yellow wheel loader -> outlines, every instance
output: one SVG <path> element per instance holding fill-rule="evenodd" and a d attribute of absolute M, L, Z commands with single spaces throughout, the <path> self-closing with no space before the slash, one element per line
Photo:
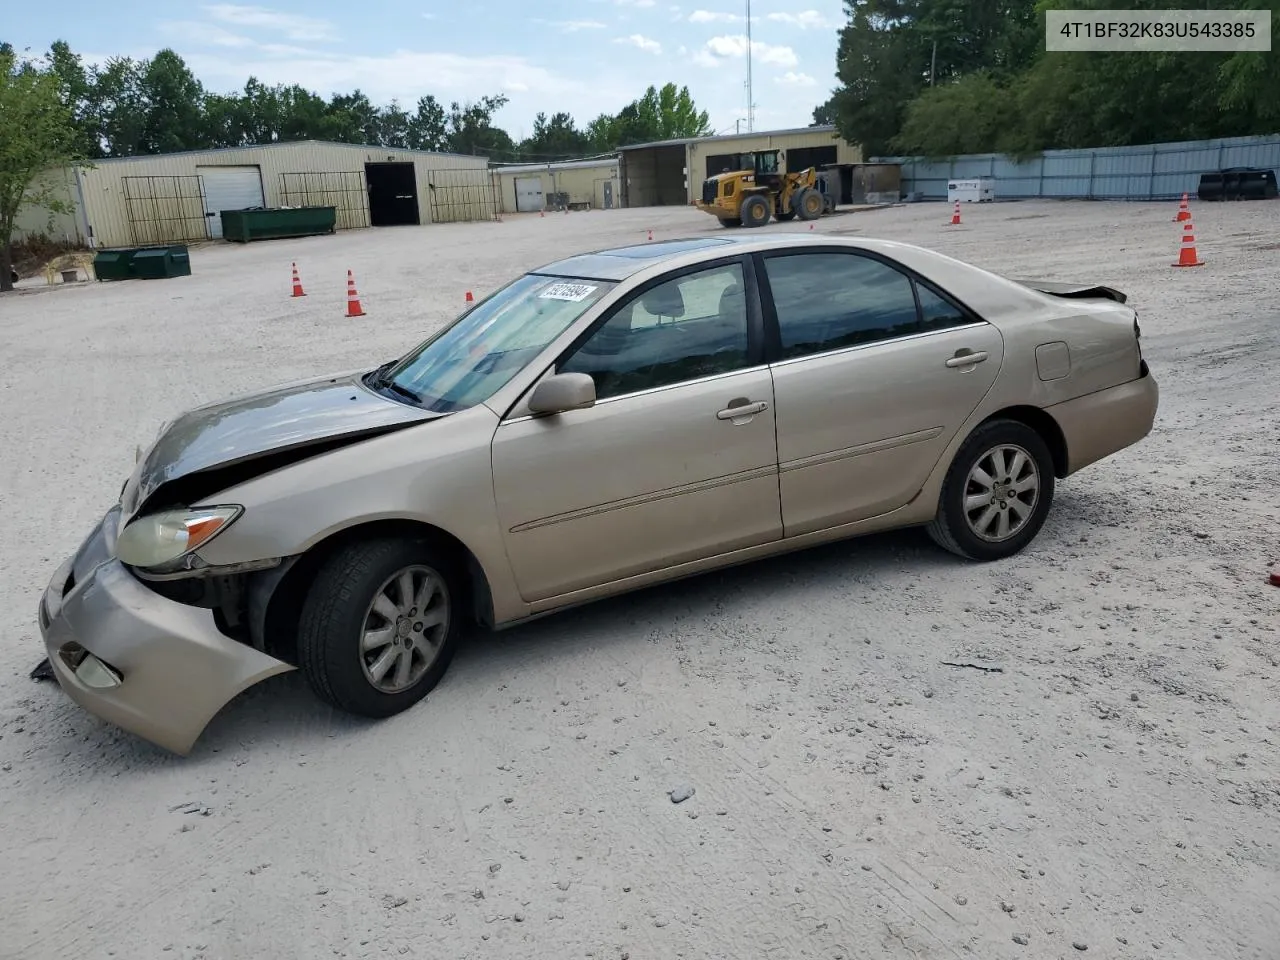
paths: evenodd
<path fill-rule="evenodd" d="M 816 170 L 812 167 L 796 173 L 786 173 L 780 162 L 780 151 L 772 150 L 740 154 L 737 160 L 738 169 L 712 176 L 703 182 L 701 199 L 696 203 L 698 209 L 716 216 L 724 226 L 758 227 L 767 224 L 771 218 L 786 222 L 798 216 L 802 220 L 816 220 L 831 207 L 819 189 Z"/>

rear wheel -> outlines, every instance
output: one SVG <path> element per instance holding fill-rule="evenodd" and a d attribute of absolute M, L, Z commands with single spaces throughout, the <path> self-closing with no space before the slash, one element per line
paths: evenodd
<path fill-rule="evenodd" d="M 764 196 L 756 194 L 743 199 L 740 210 L 742 223 L 747 227 L 757 227 L 764 226 L 770 219 L 770 205 Z"/>
<path fill-rule="evenodd" d="M 339 550 L 319 569 L 303 605 L 298 628 L 299 663 L 310 685 L 321 698 L 345 711 L 371 717 L 386 717 L 405 710 L 424 697 L 441 679 L 454 653 L 461 625 L 460 582 L 450 557 L 428 544 L 405 540 L 377 540 L 351 544 Z"/>
<path fill-rule="evenodd" d="M 1054 494 L 1054 464 L 1049 449 L 1037 432 L 1019 421 L 994 420 L 979 426 L 961 447 L 949 469 L 942 490 L 937 515 L 927 528 L 932 539 L 943 548 L 966 558 L 983 562 L 1006 558 L 1019 552 L 1036 536 L 1046 517 Z"/>
<path fill-rule="evenodd" d="M 793 198 L 793 206 L 798 216 L 803 220 L 809 221 L 818 219 L 822 214 L 824 207 L 823 195 L 816 189 L 812 187 L 805 187 Z"/>
<path fill-rule="evenodd" d="M 734 227 L 738 227 L 742 225 L 742 222 L 740 218 L 732 217 L 734 218 L 718 218 L 722 226 L 727 228 Z"/>

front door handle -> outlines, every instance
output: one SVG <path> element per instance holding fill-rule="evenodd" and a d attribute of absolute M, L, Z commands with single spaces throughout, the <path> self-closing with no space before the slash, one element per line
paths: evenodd
<path fill-rule="evenodd" d="M 723 420 L 734 420 L 751 417 L 768 409 L 769 405 L 766 401 L 751 402 L 746 398 L 737 398 L 730 402 L 728 407 L 717 412 L 717 418 Z"/>
<path fill-rule="evenodd" d="M 989 355 L 986 351 L 970 351 L 965 348 L 956 352 L 954 356 L 945 361 L 945 365 L 949 368 L 956 368 L 970 366 L 986 360 Z"/>

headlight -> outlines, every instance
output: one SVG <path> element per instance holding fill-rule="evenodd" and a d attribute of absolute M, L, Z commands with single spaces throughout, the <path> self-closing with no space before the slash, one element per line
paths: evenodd
<path fill-rule="evenodd" d="M 210 540 L 233 522 L 243 511 L 243 507 L 230 505 L 200 509 L 167 511 L 138 518 L 131 522 L 120 532 L 116 544 L 116 557 L 125 564 L 145 569 L 173 567 L 180 560 Z"/>

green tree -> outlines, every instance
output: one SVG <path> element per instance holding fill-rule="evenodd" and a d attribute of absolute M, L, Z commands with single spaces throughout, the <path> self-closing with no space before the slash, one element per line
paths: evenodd
<path fill-rule="evenodd" d="M 41 178 L 43 173 L 83 160 L 81 139 L 74 123 L 74 116 L 62 100 L 62 80 L 48 65 L 20 61 L 10 48 L 0 53 L 0 291 L 11 290 L 12 238 L 19 210 L 28 205 L 44 208 L 53 213 L 70 212 L 66 200 Z"/>
<path fill-rule="evenodd" d="M 443 107 L 434 96 L 428 95 L 420 98 L 409 122 L 408 143 L 411 148 L 421 150 L 436 151 L 448 149 L 448 129 L 446 113 Z"/>
<path fill-rule="evenodd" d="M 493 115 L 509 101 L 505 95 L 486 96 L 475 102 L 451 103 L 447 118 L 447 149 L 454 153 L 486 156 L 496 159 L 514 159 L 516 155 L 515 143 L 505 131 L 493 125 Z"/>
<path fill-rule="evenodd" d="M 558 112 L 549 119 L 546 114 L 540 112 L 535 118 L 532 135 L 521 142 L 518 149 L 523 159 L 547 161 L 578 158 L 591 151 L 592 145 L 590 135 L 578 130 L 571 115 L 565 112 Z"/>
<path fill-rule="evenodd" d="M 196 149 L 209 145 L 203 114 L 204 90 L 180 56 L 170 49 L 163 49 L 142 67 L 139 79 L 139 86 L 145 108 L 140 152 L 151 154 Z"/>

